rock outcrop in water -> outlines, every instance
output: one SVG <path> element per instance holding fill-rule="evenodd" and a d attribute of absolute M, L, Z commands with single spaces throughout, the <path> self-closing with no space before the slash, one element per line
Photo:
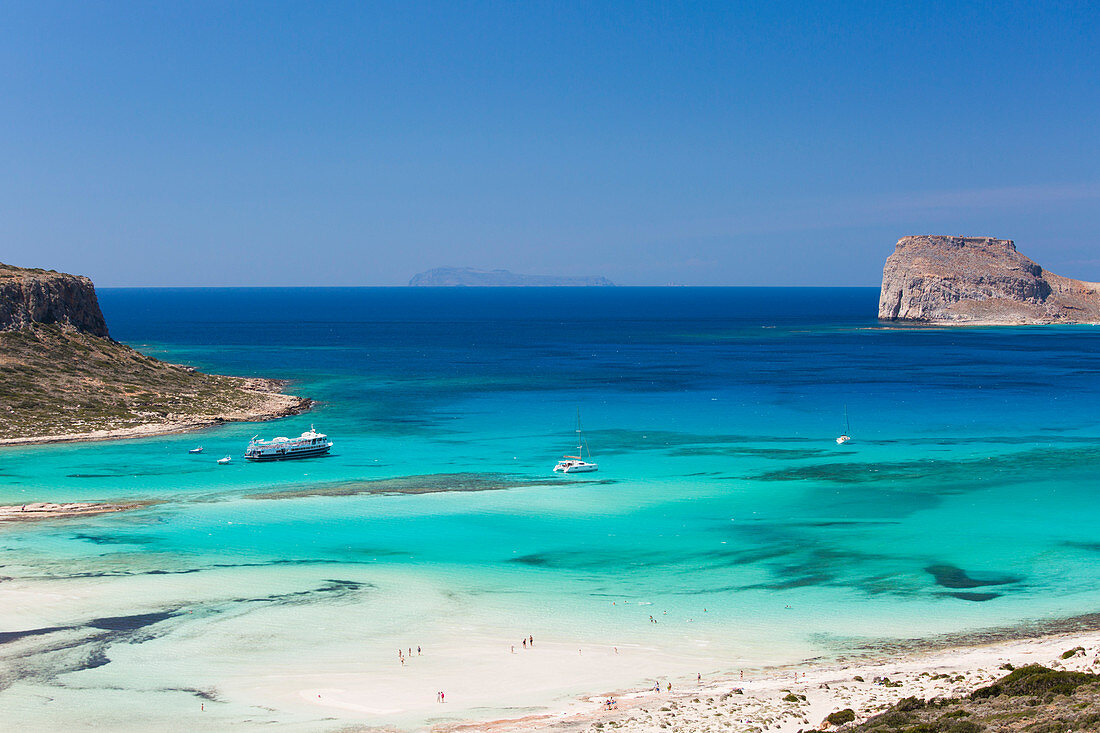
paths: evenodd
<path fill-rule="evenodd" d="M 108 337 L 108 330 L 91 280 L 85 277 L 38 269 L 27 269 L 0 264 L 0 330 L 20 329 L 33 324 L 56 324 L 98 337 Z"/>
<path fill-rule="evenodd" d="M 879 303 L 879 318 L 883 320 L 962 325 L 1006 324 L 1100 323 L 1100 284 L 1074 280 L 1051 273 L 1017 251 L 1013 241 L 984 237 L 963 237 L 924 235 L 903 237 L 885 263 Z"/>
<path fill-rule="evenodd" d="M 446 287 L 562 287 L 613 286 L 612 281 L 600 276 L 561 276 L 516 274 L 509 271 L 500 269 L 488 271 L 471 268 L 437 268 L 416 274 L 409 282 L 409 286 Z"/>

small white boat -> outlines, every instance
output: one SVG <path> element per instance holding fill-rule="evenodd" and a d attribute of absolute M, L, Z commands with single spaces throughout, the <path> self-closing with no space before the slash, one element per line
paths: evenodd
<path fill-rule="evenodd" d="M 843 445 L 851 440 L 847 409 L 846 404 L 844 409 L 845 421 L 845 429 L 843 434 L 835 439 L 838 445 Z"/>
<path fill-rule="evenodd" d="M 593 472 L 598 470 L 598 464 L 591 461 L 591 454 L 586 441 L 583 436 L 580 419 L 580 415 L 578 410 L 576 431 L 578 444 L 576 456 L 565 455 L 554 467 L 553 472 L 570 473 Z M 588 457 L 587 462 L 583 456 L 587 453 Z"/>
<path fill-rule="evenodd" d="M 189 454 L 199 454 L 203 452 L 203 447 L 199 446 L 188 451 Z"/>
<path fill-rule="evenodd" d="M 227 455 L 226 456 L 222 458 L 217 460 L 217 463 L 222 465 L 229 464 L 231 461 L 231 456 Z"/>

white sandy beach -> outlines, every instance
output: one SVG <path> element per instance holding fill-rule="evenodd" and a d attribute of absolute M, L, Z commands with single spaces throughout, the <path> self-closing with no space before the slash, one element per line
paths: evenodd
<path fill-rule="evenodd" d="M 684 649 L 657 635 L 651 643 L 595 644 L 593 629 L 563 630 L 536 619 L 520 633 L 517 618 L 504 606 L 485 616 L 441 596 L 437 587 L 371 568 L 358 579 L 373 583 L 366 596 L 304 590 L 325 584 L 326 567 L 300 569 L 226 568 L 195 574 L 4 582 L 0 588 L 4 630 L 50 630 L 7 642 L 0 667 L 42 665 L 43 677 L 29 672 L 12 686 L 7 720 L 25 726 L 61 727 L 78 717 L 113 730 L 147 730 L 150 723 L 185 720 L 190 731 L 277 725 L 282 730 L 530 731 L 615 729 L 629 731 L 794 731 L 818 727 L 829 713 L 849 707 L 863 718 L 907 696 L 960 695 L 1005 674 L 1004 663 L 1093 670 L 1100 645 L 1100 632 L 1069 633 L 924 652 L 905 652 L 843 663 L 804 663 L 738 671 L 739 663 L 715 648 Z M 102 633 L 117 626 L 119 592 L 143 601 L 126 612 L 166 616 L 128 636 Z M 1079 645 L 1087 652 L 1063 662 L 1060 654 Z M 89 667 L 85 661 L 98 653 L 111 663 Z M 534 635 L 534 648 L 523 648 L 520 636 Z M 611 712 L 601 704 L 610 695 L 619 702 Z M 788 693 L 805 696 L 805 701 L 783 701 Z M 874 683 L 885 676 L 897 687 Z"/>
<path fill-rule="evenodd" d="M 1019 667 L 1036 663 L 1055 669 L 1095 672 L 1100 668 L 1100 632 L 1060 634 L 923 653 L 913 653 L 850 664 L 828 665 L 801 665 L 769 670 L 758 676 L 722 674 L 708 678 L 661 680 L 662 692 L 646 689 L 609 690 L 550 714 L 435 728 L 448 731 L 571 731 L 611 729 L 619 731 L 672 731 L 757 733 L 766 730 L 782 733 L 830 728 L 825 719 L 830 713 L 851 708 L 861 721 L 911 695 L 923 699 L 963 696 L 1007 674 L 1008 665 Z M 1084 651 L 1062 660 L 1064 652 L 1081 646 Z M 617 701 L 614 710 L 607 710 L 603 704 L 611 696 Z M 790 694 L 806 698 L 795 702 L 782 699 Z M 664 691 L 670 680 L 673 692 Z"/>

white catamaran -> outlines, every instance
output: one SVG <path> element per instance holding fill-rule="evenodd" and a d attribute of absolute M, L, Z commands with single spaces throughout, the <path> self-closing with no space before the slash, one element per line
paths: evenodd
<path fill-rule="evenodd" d="M 598 470 L 598 464 L 591 461 L 591 454 L 586 441 L 583 436 L 581 425 L 579 409 L 577 415 L 577 425 L 576 429 L 578 446 L 576 456 L 565 455 L 555 466 L 553 471 L 557 472 L 568 473 L 593 472 Z M 583 460 L 586 453 L 589 460 Z"/>
<path fill-rule="evenodd" d="M 846 404 L 844 408 L 845 424 L 845 429 L 843 434 L 836 438 L 836 443 L 839 445 L 849 442 L 851 439 L 849 422 L 848 419 L 847 407 Z"/>

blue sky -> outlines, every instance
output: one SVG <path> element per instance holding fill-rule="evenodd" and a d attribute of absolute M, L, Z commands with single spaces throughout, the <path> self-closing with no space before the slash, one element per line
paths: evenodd
<path fill-rule="evenodd" d="M 911 233 L 991 235 L 1015 239 L 1021 251 L 1060 274 L 1100 281 L 1100 5 L 1085 3 L 545 3 L 15 2 L 0 4 L 0 261 L 88 274 L 100 285 L 399 285 L 420 270 L 449 264 L 553 274 L 602 274 L 621 284 L 754 285 L 878 285 L 883 261 L 899 237 Z"/>

